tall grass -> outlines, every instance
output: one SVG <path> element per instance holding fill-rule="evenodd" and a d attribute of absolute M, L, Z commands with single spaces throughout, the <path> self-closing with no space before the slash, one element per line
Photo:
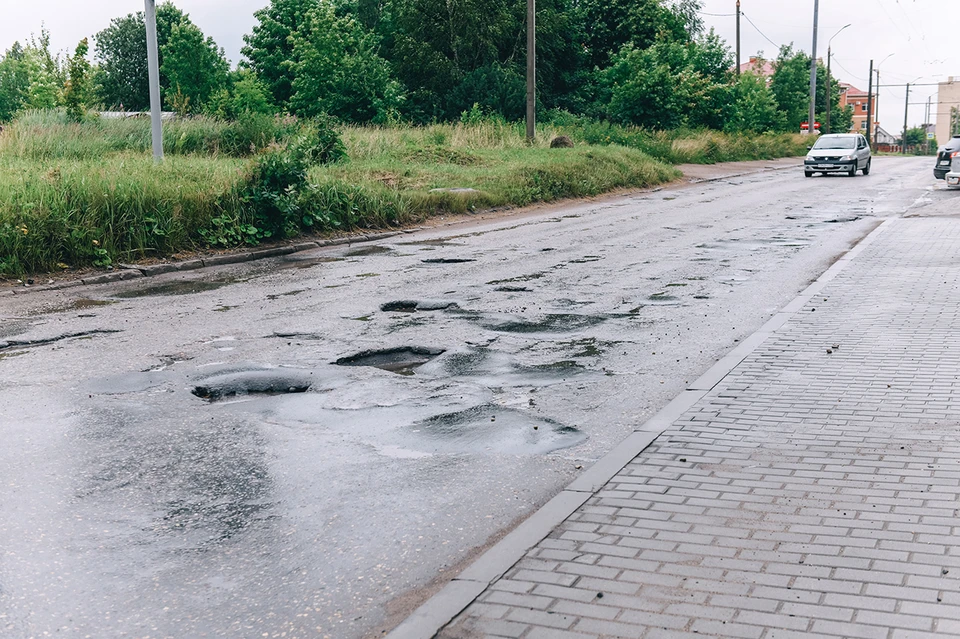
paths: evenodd
<path fill-rule="evenodd" d="M 76 125 L 61 113 L 47 111 L 24 114 L 0 135 L 0 274 L 19 274 L 167 256 L 180 251 L 252 243 L 278 235 L 265 232 L 247 196 L 254 167 L 300 134 L 302 124 L 291 119 L 253 118 L 231 123 L 202 118 L 165 122 L 164 145 L 169 158 L 157 166 L 149 157 L 150 133 L 148 120 L 94 120 Z M 399 226 L 441 212 L 459 213 L 498 206 L 519 206 L 562 198 L 592 196 L 616 189 L 650 186 L 680 177 L 670 164 L 768 158 L 799 154 L 805 150 L 799 136 L 741 136 L 710 132 L 652 132 L 590 121 L 556 119 L 539 127 L 536 141 L 527 142 L 523 124 L 488 118 L 478 122 L 385 128 L 348 126 L 339 128 L 348 158 L 333 164 L 311 168 L 307 186 L 281 196 L 285 219 L 281 234 Z M 551 139 L 566 134 L 577 142 L 574 148 L 550 149 Z"/>

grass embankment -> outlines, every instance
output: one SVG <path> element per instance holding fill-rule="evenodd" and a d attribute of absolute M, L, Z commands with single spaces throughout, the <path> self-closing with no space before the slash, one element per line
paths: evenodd
<path fill-rule="evenodd" d="M 0 134 L 0 274 L 20 274 L 167 256 L 181 251 L 258 242 L 265 238 L 255 230 L 256 217 L 242 197 L 255 161 L 246 157 L 284 144 L 299 132 L 299 124 L 292 120 L 254 119 L 232 124 L 203 119 L 168 123 L 165 128 L 166 161 L 156 166 L 149 157 L 149 122 L 144 120 L 97 121 L 73 125 L 56 112 L 27 114 Z M 307 187 L 291 195 L 298 230 L 323 232 L 399 226 L 442 213 L 594 195 L 621 188 L 653 186 L 679 177 L 671 163 L 769 158 L 802 153 L 802 142 L 793 143 L 792 136 L 729 136 L 717 133 L 651 133 L 603 124 L 569 123 L 539 128 L 537 143 L 527 145 L 521 125 L 486 120 L 480 123 L 391 128 L 344 127 L 340 130 L 347 157 L 338 163 L 310 168 Z M 567 134 L 578 143 L 570 149 L 549 149 L 549 141 L 558 134 Z M 457 193 L 441 189 L 473 189 Z"/>

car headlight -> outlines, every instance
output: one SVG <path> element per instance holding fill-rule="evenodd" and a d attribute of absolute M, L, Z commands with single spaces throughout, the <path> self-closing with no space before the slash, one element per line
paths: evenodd
<path fill-rule="evenodd" d="M 841 156 L 841 161 L 851 161 L 855 159 L 855 155 L 846 155 L 842 157 Z"/>
<path fill-rule="evenodd" d="M 806 156 L 806 161 L 814 161 L 817 159 L 813 156 L 810 155 Z"/>

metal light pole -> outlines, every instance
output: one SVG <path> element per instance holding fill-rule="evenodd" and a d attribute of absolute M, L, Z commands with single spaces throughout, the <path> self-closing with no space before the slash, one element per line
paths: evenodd
<path fill-rule="evenodd" d="M 826 95 L 827 95 L 825 131 L 827 133 L 832 133 L 831 120 L 832 87 L 831 68 L 832 39 L 834 39 L 840 32 L 853 25 L 847 24 L 835 33 L 828 41 L 828 54 Z"/>
<path fill-rule="evenodd" d="M 905 155 L 907 143 L 906 138 L 908 123 L 909 96 L 910 92 L 910 83 L 906 83 L 906 89 L 905 108 L 903 130 L 901 142 L 901 153 Z"/>
<path fill-rule="evenodd" d="M 807 134 L 812 135 L 815 129 L 815 108 L 816 90 L 817 52 L 818 21 L 819 7 L 819 0 L 814 0 L 814 10 L 813 37 L 811 59 L 810 84 L 810 99 Z"/>
<path fill-rule="evenodd" d="M 526 108 L 526 132 L 527 140 L 531 142 L 535 139 L 536 111 L 536 9 L 536 0 L 527 0 L 527 85 Z"/>
<path fill-rule="evenodd" d="M 150 103 L 151 109 L 152 139 L 153 154 L 155 161 L 160 162 L 163 158 L 162 129 L 158 53 L 155 0 L 145 0 L 145 14 L 147 49 Z"/>

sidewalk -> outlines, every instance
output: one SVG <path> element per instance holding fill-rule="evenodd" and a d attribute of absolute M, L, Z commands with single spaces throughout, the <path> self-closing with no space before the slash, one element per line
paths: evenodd
<path fill-rule="evenodd" d="M 887 221 L 758 332 L 696 382 L 662 412 L 471 566 L 389 635 L 393 639 L 503 637 L 519 639 L 574 639 L 706 637 L 856 637 L 898 639 L 960 635 L 960 220 L 918 218 Z"/>

